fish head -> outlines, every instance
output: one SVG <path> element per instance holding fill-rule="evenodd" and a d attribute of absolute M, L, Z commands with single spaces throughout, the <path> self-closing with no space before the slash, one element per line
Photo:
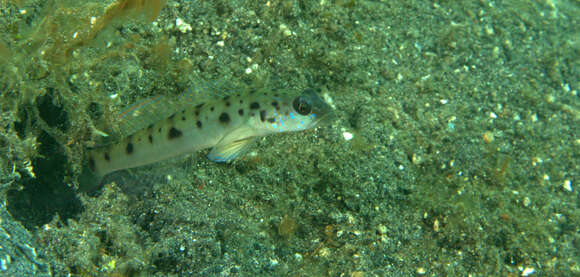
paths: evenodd
<path fill-rule="evenodd" d="M 332 118 L 332 109 L 314 89 L 305 89 L 299 96 L 291 96 L 283 101 L 289 105 L 278 106 L 267 113 L 266 120 L 261 124 L 261 128 L 269 133 L 280 132 L 300 131 L 313 128 L 318 126 Z"/>
<path fill-rule="evenodd" d="M 312 128 L 319 125 L 320 123 L 325 122 L 332 117 L 332 109 L 314 89 L 305 89 L 302 94 L 298 96 L 293 100 L 292 104 L 292 108 L 295 112 L 297 119 L 301 120 L 300 124 L 304 125 L 304 128 L 307 129 Z"/>

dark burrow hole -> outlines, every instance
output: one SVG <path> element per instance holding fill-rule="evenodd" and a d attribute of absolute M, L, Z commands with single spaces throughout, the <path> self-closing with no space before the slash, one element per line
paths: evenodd
<path fill-rule="evenodd" d="M 31 165 L 36 178 L 32 178 L 26 172 L 20 172 L 23 177 L 20 181 L 22 185 L 22 190 L 11 190 L 7 192 L 7 208 L 14 218 L 22 223 L 27 229 L 31 230 L 50 222 L 57 213 L 63 222 L 67 222 L 67 218 L 75 218 L 82 210 L 82 206 L 73 188 L 67 185 L 64 180 L 68 170 L 68 161 L 61 146 L 46 132 L 41 131 L 37 137 L 39 157 L 33 159 Z M 69 127 L 68 116 L 62 108 L 54 105 L 49 93 L 38 100 L 37 108 L 40 116 L 49 126 L 58 128 L 63 132 Z M 26 129 L 35 125 L 33 115 L 27 112 L 23 112 L 20 123 L 16 124 L 15 128 L 21 138 L 26 136 Z"/>

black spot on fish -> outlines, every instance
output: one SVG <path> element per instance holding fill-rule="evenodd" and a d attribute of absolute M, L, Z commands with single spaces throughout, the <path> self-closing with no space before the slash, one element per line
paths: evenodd
<path fill-rule="evenodd" d="M 88 160 L 88 165 L 90 170 L 93 171 L 95 170 L 95 161 L 93 157 L 89 157 Z"/>
<path fill-rule="evenodd" d="M 185 118 L 187 117 L 183 116 L 181 117 L 182 121 L 185 121 L 187 119 Z"/>
<path fill-rule="evenodd" d="M 154 125 L 152 124 L 151 123 L 148 127 L 149 131 L 150 130 L 152 129 Z"/>
<path fill-rule="evenodd" d="M 174 139 L 182 136 L 182 132 L 174 127 L 171 127 L 169 131 L 168 132 L 168 139 Z"/>
<path fill-rule="evenodd" d="M 242 104 L 243 104 L 243 100 L 240 100 L 239 103 Z"/>
<path fill-rule="evenodd" d="M 223 97 L 223 100 L 226 101 L 230 98 L 230 96 L 227 96 Z"/>
<path fill-rule="evenodd" d="M 161 133 L 162 132 L 162 128 L 161 127 L 158 129 L 158 133 Z"/>
<path fill-rule="evenodd" d="M 202 128 L 202 122 L 201 121 L 197 121 L 196 124 L 198 128 Z"/>
<path fill-rule="evenodd" d="M 212 111 L 213 112 L 215 108 L 212 106 L 210 109 L 210 111 Z"/>
<path fill-rule="evenodd" d="M 276 122 L 275 118 L 268 118 L 267 121 L 271 123 L 275 123 Z"/>
<path fill-rule="evenodd" d="M 229 101 L 225 103 L 225 104 L 228 108 L 231 104 Z"/>
<path fill-rule="evenodd" d="M 272 107 L 273 106 L 277 108 L 279 107 L 279 103 L 276 101 L 272 101 L 271 105 L 272 103 Z"/>
<path fill-rule="evenodd" d="M 196 117 L 199 116 L 199 112 L 200 114 L 199 110 L 195 110 L 194 113 Z"/>
<path fill-rule="evenodd" d="M 250 105 L 250 109 L 259 109 L 260 107 L 259 103 L 257 102 L 252 102 Z"/>
<path fill-rule="evenodd" d="M 134 147 L 132 143 L 130 142 L 128 142 L 126 148 L 126 153 L 128 154 L 132 154 L 134 150 Z"/>
<path fill-rule="evenodd" d="M 153 136 L 150 134 L 148 137 L 149 142 L 152 143 L 153 143 Z"/>
<path fill-rule="evenodd" d="M 194 107 L 199 110 L 204 104 L 205 103 L 201 103 L 197 105 Z"/>
<path fill-rule="evenodd" d="M 260 111 L 260 119 L 263 123 L 265 121 L 266 113 L 266 112 L 267 111 L 264 110 Z"/>
<path fill-rule="evenodd" d="M 229 123 L 230 119 L 229 115 L 227 113 L 223 112 L 219 117 L 219 120 L 220 122 L 225 124 Z"/>
<path fill-rule="evenodd" d="M 106 161 L 110 161 L 110 156 L 108 152 L 105 152 L 104 154 L 104 158 Z"/>
<path fill-rule="evenodd" d="M 238 112 L 238 113 L 241 117 L 242 115 L 243 117 L 244 111 L 243 109 L 239 109 Z"/>

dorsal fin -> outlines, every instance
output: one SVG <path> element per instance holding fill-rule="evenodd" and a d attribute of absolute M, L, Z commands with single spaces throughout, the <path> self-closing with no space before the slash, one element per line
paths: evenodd
<path fill-rule="evenodd" d="M 176 97 L 165 95 L 160 95 L 139 100 L 125 108 L 114 121 L 109 124 L 108 128 L 105 129 L 105 133 L 110 134 L 106 141 L 114 141 L 128 136 L 146 127 L 151 124 L 164 119 L 170 116 L 174 113 L 188 107 L 193 106 L 206 101 L 209 99 L 216 98 L 214 95 L 217 90 L 213 85 L 197 85 L 191 87 L 180 95 Z"/>
<path fill-rule="evenodd" d="M 109 135 L 102 143 L 104 145 L 119 140 L 147 127 L 149 125 L 169 117 L 174 113 L 201 103 L 210 101 L 230 95 L 244 95 L 251 91 L 261 92 L 265 88 L 251 87 L 244 85 L 234 87 L 226 82 L 218 81 L 213 81 L 194 85 L 178 96 L 174 97 L 167 95 L 160 95 L 140 100 L 126 107 L 113 122 L 110 122 L 104 132 Z"/>

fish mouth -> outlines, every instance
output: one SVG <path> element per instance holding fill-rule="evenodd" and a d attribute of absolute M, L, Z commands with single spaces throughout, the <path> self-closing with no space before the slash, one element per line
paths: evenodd
<path fill-rule="evenodd" d="M 318 126 L 322 125 L 326 125 L 332 122 L 335 118 L 335 114 L 331 107 L 328 104 L 324 103 L 326 107 L 325 107 L 318 112 L 318 116 L 316 122 L 315 120 L 315 124 Z"/>
<path fill-rule="evenodd" d="M 334 119 L 334 112 L 332 108 L 314 89 L 309 88 L 304 90 L 301 97 L 304 97 L 308 99 L 308 101 L 312 108 L 312 113 L 316 115 L 315 124 L 316 125 L 326 124 L 330 122 Z"/>

